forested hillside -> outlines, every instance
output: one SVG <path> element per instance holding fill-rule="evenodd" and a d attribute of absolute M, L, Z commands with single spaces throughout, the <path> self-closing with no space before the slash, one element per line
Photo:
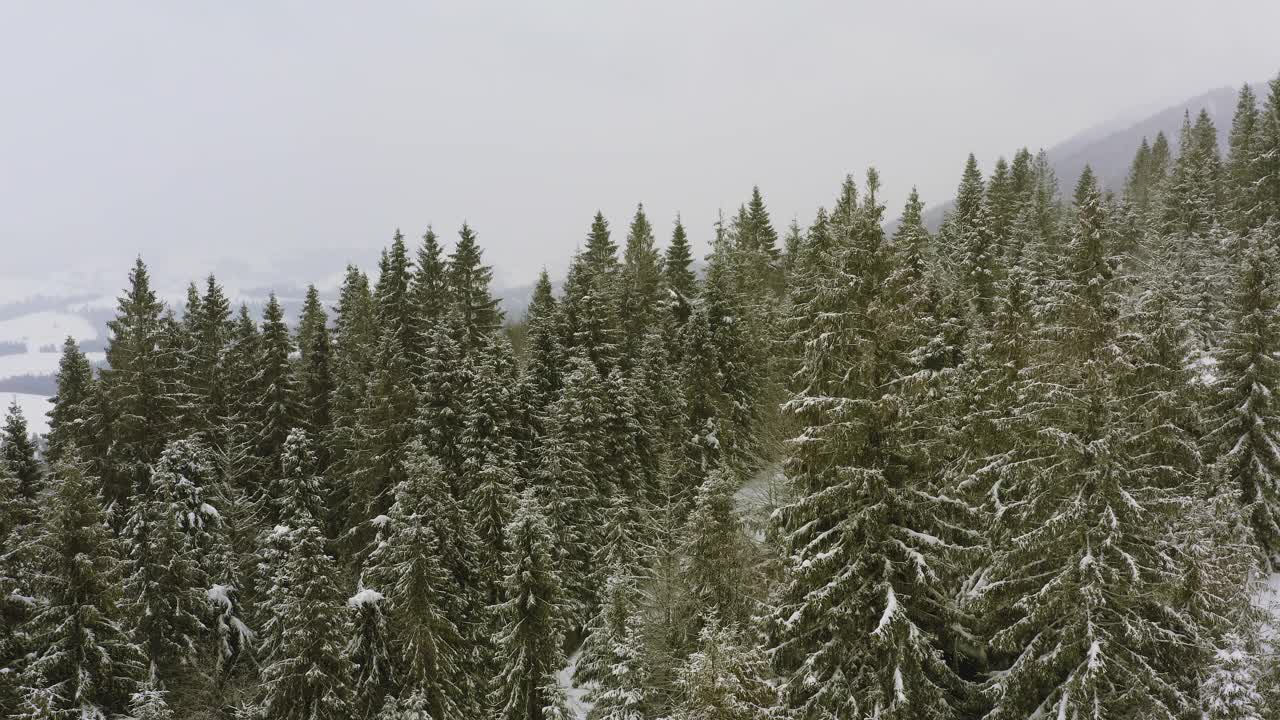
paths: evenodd
<path fill-rule="evenodd" d="M 1059 188 L 1046 157 L 1020 149 L 985 175 L 971 155 L 963 167 L 955 208 L 935 235 L 922 223 L 923 201 L 913 191 L 898 228 L 887 234 L 878 173 L 848 178 L 808 226 L 779 227 L 758 188 L 715 232 L 702 274 L 680 219 L 655 221 L 640 206 L 622 231 L 597 212 L 559 294 L 544 271 L 524 318 L 502 316 L 476 231 L 464 225 L 450 244 L 430 229 L 417 241 L 396 232 L 374 275 L 349 266 L 336 306 L 326 307 L 314 290 L 292 324 L 273 295 L 260 318 L 232 306 L 215 277 L 191 285 L 181 316 L 160 302 L 141 258 L 129 273 L 99 371 L 71 339 L 64 346 L 48 437 L 35 443 L 15 405 L 4 423 L 0 471 L 0 715 L 24 718 L 259 718 L 274 720 L 567 720 L 583 709 L 591 720 L 1259 719 L 1280 717 L 1280 672 L 1258 591 L 1280 562 L 1280 101 L 1280 77 L 1258 99 L 1245 87 L 1224 149 L 1209 116 L 1187 117 L 1178 144 L 1161 135 L 1140 145 L 1124 188 L 1103 188 L 1087 168 L 1073 188 Z M 742 489 L 780 477 L 764 494 Z"/>

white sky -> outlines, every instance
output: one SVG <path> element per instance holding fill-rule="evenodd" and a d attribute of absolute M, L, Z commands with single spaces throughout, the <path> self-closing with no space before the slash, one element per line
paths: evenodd
<path fill-rule="evenodd" d="M 731 212 L 758 182 L 780 227 L 832 200 L 843 174 L 878 166 L 894 213 L 912 183 L 933 203 L 950 197 L 967 152 L 977 152 L 985 169 L 1019 145 L 1046 146 L 1119 115 L 1172 103 L 1217 86 L 1267 79 L 1280 72 L 1280 2 L 1059 1 L 701 2 L 72 2 L 14 0 L 0 4 L 0 276 L 70 267 L 106 268 L 123 277 L 135 252 L 156 266 L 191 276 L 233 258 L 260 265 L 306 251 L 336 273 L 349 256 L 385 245 L 396 226 L 416 238 L 430 221 L 450 238 L 464 217 L 474 225 L 502 282 L 528 282 L 539 267 L 563 268 L 597 208 L 606 212 L 620 241 L 636 202 L 643 201 L 665 240 L 674 214 L 681 211 L 695 240 L 705 244 L 718 207 Z"/>

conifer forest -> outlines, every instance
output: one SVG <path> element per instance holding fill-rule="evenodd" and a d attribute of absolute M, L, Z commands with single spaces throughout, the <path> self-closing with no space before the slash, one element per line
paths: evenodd
<path fill-rule="evenodd" d="M 124 276 L 101 368 L 69 338 L 63 347 L 48 435 L 34 436 L 16 403 L 6 413 L 0 448 L 0 717 L 28 719 L 459 720 L 1273 720 L 1280 717 L 1280 626 L 1255 599 L 1280 576 L 1280 126 L 1280 77 L 1257 96 L 1245 85 L 1224 147 L 1208 114 L 1188 113 L 1178 137 L 1153 136 L 1136 148 L 1124 187 L 1105 187 L 1088 168 L 1073 187 L 1060 187 L 1044 154 L 1021 149 L 984 167 L 970 154 L 940 230 L 927 230 L 921 196 L 889 209 L 875 168 L 847 176 L 808 224 L 777 222 L 760 187 L 712 228 L 686 228 L 678 217 L 589 218 L 566 277 L 542 273 L 523 317 L 505 316 L 494 293 L 481 228 L 392 235 L 376 269 L 348 266 L 335 302 L 311 288 L 297 318 L 273 296 L 261 314 L 234 304 L 213 275 L 190 284 L 185 303 L 162 303 L 142 257 Z M 693 235 L 713 236 L 707 257 L 694 256 Z"/>

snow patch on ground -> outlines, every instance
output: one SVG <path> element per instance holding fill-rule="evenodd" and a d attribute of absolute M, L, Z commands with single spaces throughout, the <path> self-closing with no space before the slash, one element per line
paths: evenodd
<path fill-rule="evenodd" d="M 569 658 L 568 665 L 557 674 L 558 685 L 563 688 L 568 699 L 568 705 L 571 715 L 578 720 L 585 720 L 592 705 L 584 698 L 587 692 L 585 688 L 575 687 L 572 680 L 582 653 L 580 649 Z"/>
<path fill-rule="evenodd" d="M 49 425 L 47 414 L 52 408 L 53 404 L 50 398 L 39 395 L 23 393 L 0 393 L 0 415 L 6 415 L 10 404 L 16 401 L 27 423 L 29 430 L 32 434 L 43 435 L 47 434 Z"/>

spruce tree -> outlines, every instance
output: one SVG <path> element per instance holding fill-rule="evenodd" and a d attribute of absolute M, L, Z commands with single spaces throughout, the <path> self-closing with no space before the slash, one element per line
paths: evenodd
<path fill-rule="evenodd" d="M 1168 550 L 1165 520 L 1173 508 L 1168 493 L 1141 481 L 1141 460 L 1128 451 L 1129 431 L 1124 420 L 1120 359 L 1117 350 L 1119 288 L 1111 249 L 1114 239 L 1096 186 L 1089 175 L 1079 185 L 1066 276 L 1061 292 L 1064 361 L 1033 392 L 1054 392 L 1044 410 L 1035 416 L 1040 442 L 1033 461 L 1019 465 L 1010 483 L 1014 497 L 1025 500 L 997 515 L 1010 537 L 996 549 L 986 581 L 978 591 L 978 611 L 1000 618 L 998 629 L 991 636 L 991 648 L 1012 658 L 993 678 L 991 720 L 1055 713 L 1061 716 L 1142 714 L 1152 718 L 1178 718 L 1190 700 L 1176 689 L 1176 677 L 1159 663 L 1186 640 L 1179 619 L 1151 609 L 1168 600 L 1176 575 Z"/>
<path fill-rule="evenodd" d="M 200 565 L 199 548 L 187 538 L 183 525 L 187 519 L 178 484 L 184 481 L 175 468 L 176 453 L 171 447 L 161 459 L 145 493 L 134 496 L 124 535 L 126 541 L 128 574 L 124 586 L 135 636 L 150 664 L 149 679 L 161 688 L 190 693 L 205 637 L 203 610 L 208 579 Z"/>
<path fill-rule="evenodd" d="M 22 680 L 28 704 L 45 710 L 34 717 L 73 718 L 104 718 L 124 712 L 146 671 L 141 651 L 127 636 L 120 617 L 121 575 L 120 550 L 107 525 L 96 481 L 85 473 L 73 453 L 68 453 L 54 468 L 49 513 L 29 551 L 35 567 L 41 568 L 34 588 L 42 599 L 28 625 L 30 653 Z"/>
<path fill-rule="evenodd" d="M 462 323 L 463 335 L 460 339 L 465 353 L 480 336 L 501 326 L 503 315 L 496 298 L 491 296 L 492 268 L 482 263 L 482 251 L 477 242 L 475 233 L 465 222 L 459 233 L 459 240 L 449 258 L 446 280 L 449 296 Z"/>
<path fill-rule="evenodd" d="M 161 383 L 161 339 L 163 306 L 152 289 L 147 268 L 139 257 L 129 276 L 129 289 L 117 300 L 117 317 L 107 324 L 111 334 L 106 351 L 107 367 L 100 373 L 107 417 L 95 421 L 112 438 L 103 465 L 105 498 L 109 506 L 118 503 L 123 507 L 135 489 L 145 490 L 149 474 L 147 465 L 158 457 L 165 441 L 163 429 L 168 419 L 163 415 L 165 389 Z"/>
<path fill-rule="evenodd" d="M 775 692 L 768 681 L 768 668 L 762 653 L 750 644 L 733 625 L 723 623 L 712 613 L 704 623 L 698 642 L 698 650 L 690 655 L 678 678 L 680 697 L 671 720 L 766 720 L 777 717 Z"/>
<path fill-rule="evenodd" d="M 409 299 L 411 271 L 410 262 L 403 234 L 397 228 L 390 249 L 384 253 L 380 266 L 380 273 L 373 292 L 382 333 L 392 332 L 403 349 L 414 347 L 415 330 L 417 323 Z"/>
<path fill-rule="evenodd" d="M 409 471 L 397 490 L 396 497 L 377 545 L 367 561 L 363 577 L 363 586 L 384 596 L 395 684 L 422 694 L 432 718 L 453 718 L 460 709 L 475 708 L 475 699 L 468 696 L 469 682 L 463 675 L 464 634 L 470 630 L 471 608 L 466 607 L 466 588 L 461 585 L 457 564 L 466 560 L 465 553 L 469 552 L 464 535 L 455 529 L 466 521 L 450 498 L 440 463 L 426 455 L 419 442 L 410 451 Z"/>
<path fill-rule="evenodd" d="M 380 337 L 377 325 L 374 302 L 367 279 L 355 266 L 348 266 L 336 307 L 335 330 L 331 364 L 334 386 L 330 404 L 332 428 L 325 439 L 329 456 L 329 487 L 334 493 L 330 500 L 331 509 L 336 513 L 351 516 L 351 477 L 357 470 L 354 454 L 360 443 L 358 432 L 361 411 L 368 398 L 367 390 Z"/>
<path fill-rule="evenodd" d="M 370 719 L 376 717 L 382 709 L 387 698 L 395 693 L 394 665 L 390 647 L 391 637 L 386 618 L 384 596 L 378 591 L 361 587 L 347 602 L 351 609 L 353 634 L 346 650 L 355 667 L 352 686 L 353 692 L 352 705 L 354 717 Z"/>
<path fill-rule="evenodd" d="M 267 718 L 283 720 L 346 720 L 349 716 L 354 672 L 351 661 L 344 652 L 345 640 L 349 633 L 345 597 L 338 585 L 333 558 L 326 554 L 323 534 L 314 519 L 303 511 L 294 521 L 292 547 L 285 565 L 280 603 L 274 610 L 278 620 L 280 642 L 263 671 L 263 710 Z"/>
<path fill-rule="evenodd" d="M 1232 299 L 1230 323 L 1218 359 L 1220 378 L 1210 429 L 1221 479 L 1236 492 L 1250 519 L 1257 540 L 1273 562 L 1280 551 L 1280 459 L 1274 449 L 1280 441 L 1280 416 L 1272 396 L 1280 387 L 1280 363 L 1275 354 L 1280 342 L 1274 317 L 1277 309 L 1276 281 L 1271 250 L 1265 237 L 1257 233 L 1250 241 Z"/>
<path fill-rule="evenodd" d="M 927 626 L 950 614 L 928 529 L 928 497 L 911 486 L 894 417 L 899 401 L 889 385 L 894 359 L 879 352 L 895 331 L 889 305 L 881 299 L 892 266 L 879 222 L 881 210 L 870 191 L 866 203 L 854 205 L 850 181 L 830 221 L 831 247 L 821 249 L 799 295 L 793 324 L 802 351 L 792 397 L 785 407 L 800 429 L 786 468 L 795 497 L 775 514 L 790 563 L 771 624 L 774 665 L 781 676 L 782 705 L 797 718 L 957 718 L 962 706 L 962 683 L 946 663 Z"/>
<path fill-rule="evenodd" d="M 1203 720 L 1262 720 L 1263 699 L 1257 690 L 1259 677 L 1254 660 L 1241 637 L 1235 633 L 1230 633 L 1224 637 L 1224 647 L 1217 651 L 1203 690 Z"/>
<path fill-rule="evenodd" d="M 200 311 L 192 333 L 194 350 L 191 360 L 191 377 L 193 400 L 198 411 L 198 421 L 201 433 L 209 435 L 208 440 L 219 440 L 223 424 L 230 414 L 228 386 L 234 387 L 231 379 L 222 374 L 225 353 L 232 336 L 233 327 L 230 302 L 212 274 L 206 278 L 205 291 L 199 302 Z"/>
<path fill-rule="evenodd" d="M 520 458 L 527 474 L 535 469 L 539 443 L 545 432 L 545 416 L 562 389 L 563 379 L 564 352 L 559 339 L 559 306 L 553 295 L 550 281 L 545 268 L 540 274 L 531 303 L 526 314 L 525 322 L 528 332 L 524 366 L 519 382 L 519 425 L 523 432 Z"/>
<path fill-rule="evenodd" d="M 283 309 L 273 292 L 265 308 L 261 334 L 260 353 L 258 363 L 259 373 L 256 379 L 258 394 L 255 404 L 254 416 L 263 423 L 257 430 L 259 458 L 272 466 L 277 463 L 285 441 L 291 429 L 299 424 L 298 401 L 290 355 L 294 348 L 283 314 Z"/>
<path fill-rule="evenodd" d="M 1267 96 L 1263 103 L 1252 143 L 1253 163 L 1253 175 L 1255 179 L 1254 206 L 1256 213 L 1254 222 L 1265 222 L 1270 219 L 1280 219 L 1280 74 L 1268 84 Z"/>
<path fill-rule="evenodd" d="M 299 397 L 300 423 L 314 436 L 322 436 L 330 431 L 332 420 L 331 400 L 334 390 L 334 380 L 331 365 L 332 343 L 325 310 L 319 302 L 314 286 L 310 286 L 300 322 L 297 341 L 301 358 L 297 366 L 297 385 Z M 328 453 L 326 449 L 320 464 L 321 472 L 327 469 Z"/>
<path fill-rule="evenodd" d="M 655 246 L 652 226 L 640 204 L 630 226 L 623 255 L 620 295 L 620 312 L 622 320 L 626 355 L 631 358 L 637 354 L 644 335 L 659 315 L 662 274 L 662 258 Z"/>
<path fill-rule="evenodd" d="M 713 613 L 717 620 L 733 628 L 744 629 L 757 609 L 753 595 L 764 579 L 755 574 L 758 557 L 745 533 L 734 504 L 734 495 L 742 483 L 723 467 L 710 472 L 699 493 L 683 532 L 681 578 L 688 589 L 695 616 L 700 613 Z"/>
<path fill-rule="evenodd" d="M 91 365 L 74 338 L 69 337 L 64 341 L 57 377 L 57 391 L 52 400 L 53 408 L 49 414 L 49 431 L 47 437 L 46 459 L 55 463 L 68 448 L 80 447 L 86 449 L 93 447 L 88 432 L 89 423 L 93 411 L 92 400 L 95 379 Z"/>
<path fill-rule="evenodd" d="M 450 299 L 447 281 L 447 268 L 439 241 L 433 229 L 428 227 L 418 251 L 411 278 L 408 298 L 411 308 L 413 323 L 412 341 L 405 349 L 411 365 L 416 370 L 421 367 L 423 357 L 435 327 L 441 320 L 449 307 Z"/>
<path fill-rule="evenodd" d="M 36 447 L 21 408 L 15 398 L 6 411 L 3 425 L 0 429 L 0 461 L 17 481 L 16 506 L 20 508 L 15 519 L 18 524 L 25 525 L 36 522 L 35 513 L 43 486 L 42 470 L 36 454 Z"/>
<path fill-rule="evenodd" d="M 667 289 L 675 293 L 681 298 L 690 299 L 695 296 L 697 291 L 696 278 L 692 269 L 692 253 L 684 226 L 678 215 L 670 242 L 665 252 L 662 268 Z"/>
<path fill-rule="evenodd" d="M 1259 225 L 1258 208 L 1255 203 L 1256 168 L 1254 162 L 1254 143 L 1257 136 L 1260 115 L 1256 97 L 1250 85 L 1245 83 L 1240 90 L 1228 140 L 1228 155 L 1226 163 L 1224 181 L 1226 186 L 1230 212 L 1230 226 L 1235 233 L 1243 235 Z"/>
<path fill-rule="evenodd" d="M 384 330 L 376 353 L 375 366 L 369 380 L 366 399 L 359 412 L 354 435 L 357 443 L 352 452 L 350 527 L 355 527 L 384 512 L 390 507 L 396 487 L 403 476 L 403 457 L 405 445 L 413 436 L 417 397 L 408 364 L 396 333 L 389 327 Z M 363 534 L 358 540 L 368 538 Z"/>
<path fill-rule="evenodd" d="M 521 497 L 518 509 L 508 529 L 509 554 L 506 565 L 505 593 L 508 599 L 498 608 L 502 629 L 497 641 L 503 664 L 493 698 L 498 717 L 507 720 L 568 720 L 566 700 L 557 680 L 557 674 L 566 662 L 562 648 L 566 608 L 554 559 L 554 539 L 534 491 L 529 488 Z"/>
<path fill-rule="evenodd" d="M 467 413 L 465 404 L 473 378 L 471 370 L 463 358 L 462 349 L 456 338 L 462 332 L 460 316 L 451 312 L 435 329 L 429 342 L 421 374 L 424 392 L 418 403 L 417 430 L 428 452 L 442 464 L 455 499 L 463 498 L 464 479 L 463 459 L 460 441 L 465 428 Z"/>

